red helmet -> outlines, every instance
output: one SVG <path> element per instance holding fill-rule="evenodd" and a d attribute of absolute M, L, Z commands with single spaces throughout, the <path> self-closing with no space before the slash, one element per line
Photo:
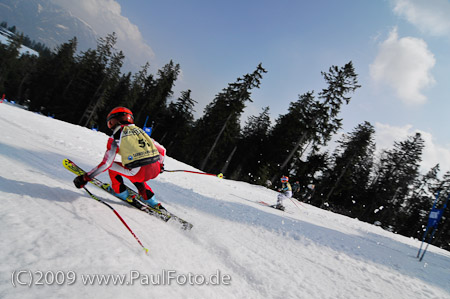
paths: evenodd
<path fill-rule="evenodd" d="M 108 114 L 107 119 L 107 124 L 108 128 L 112 130 L 119 124 L 133 124 L 134 122 L 134 117 L 132 112 L 128 108 L 122 107 L 117 107 L 113 109 L 112 109 L 110 113 Z"/>
<path fill-rule="evenodd" d="M 288 182 L 289 178 L 286 176 L 282 176 L 281 178 L 281 182 L 284 183 Z"/>

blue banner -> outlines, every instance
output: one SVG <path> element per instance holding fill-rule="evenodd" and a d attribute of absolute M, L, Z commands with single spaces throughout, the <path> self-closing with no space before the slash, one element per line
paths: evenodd
<path fill-rule="evenodd" d="M 442 218 L 443 213 L 444 211 L 444 207 L 443 209 L 439 209 L 433 208 L 430 212 L 428 221 L 427 228 L 434 227 L 432 228 L 437 228 L 438 225 Z"/>
<path fill-rule="evenodd" d="M 152 131 L 152 127 L 143 127 L 143 129 L 147 134 L 147 135 L 151 136 Z"/>
<path fill-rule="evenodd" d="M 149 127 L 145 126 L 147 125 L 148 118 L 149 118 L 147 115 L 143 128 L 143 130 L 148 134 L 146 135 L 151 136 L 153 126 L 153 122 L 152 125 Z"/>

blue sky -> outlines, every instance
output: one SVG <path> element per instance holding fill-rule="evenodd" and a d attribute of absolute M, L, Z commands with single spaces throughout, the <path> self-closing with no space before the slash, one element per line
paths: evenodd
<path fill-rule="evenodd" d="M 176 84 L 174 98 L 178 97 L 183 90 L 191 89 L 193 99 L 197 101 L 196 116 L 200 116 L 206 104 L 210 103 L 216 94 L 239 77 L 254 71 L 260 62 L 268 72 L 262 80 L 261 88 L 253 91 L 253 103 L 249 103 L 243 117 L 243 122 L 251 115 L 258 115 L 264 107 L 269 106 L 272 119 L 286 113 L 290 102 L 297 100 L 299 95 L 312 90 L 317 92 L 326 87 L 320 73 L 333 65 L 341 66 L 352 60 L 362 86 L 352 97 L 350 104 L 344 107 L 341 114 L 344 125 L 342 133 L 348 132 L 364 121 L 370 121 L 376 128 L 376 141 L 378 149 L 391 148 L 394 141 L 401 141 L 419 130 L 426 141 L 423 166 L 426 170 L 440 162 L 442 172 L 450 170 L 450 132 L 447 128 L 448 122 L 450 86 L 450 0 L 352 0 L 280 1 L 234 0 L 223 1 L 205 0 L 171 0 L 161 1 L 127 0 L 52 0 L 88 23 L 100 36 L 115 31 L 119 38 L 118 46 L 130 60 L 127 66 L 134 71 L 149 61 L 152 74 L 171 60 L 180 64 L 182 72 Z"/>

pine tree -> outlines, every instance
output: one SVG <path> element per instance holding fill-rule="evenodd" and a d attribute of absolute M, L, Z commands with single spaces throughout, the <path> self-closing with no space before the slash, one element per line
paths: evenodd
<path fill-rule="evenodd" d="M 394 148 L 385 152 L 387 153 L 381 157 L 377 171 L 376 177 L 374 181 L 368 189 L 370 202 L 363 216 L 366 221 L 372 222 L 376 220 L 381 222 L 384 227 L 396 228 L 396 213 L 399 211 L 418 175 L 419 165 L 424 144 L 423 140 L 420 133 L 416 133 L 414 136 L 410 136 L 404 141 L 394 143 Z"/>
<path fill-rule="evenodd" d="M 357 77 L 352 62 L 348 62 L 344 67 L 331 66 L 328 72 L 321 72 L 328 86 L 318 94 L 319 101 L 314 98 L 313 92 L 309 92 L 299 97 L 299 101 L 295 103 L 291 103 L 288 114 L 280 117 L 271 133 L 270 141 L 274 147 L 272 157 L 277 157 L 272 166 L 274 173 L 271 180 L 273 183 L 281 172 L 289 173 L 290 169 L 284 170 L 297 154 L 297 157 L 303 153 L 303 147 L 311 141 L 315 144 L 325 145 L 330 140 L 331 136 L 341 128 L 342 124 L 342 120 L 337 117 L 341 107 L 344 103 L 348 104 L 350 100 L 347 94 L 353 92 L 361 86 L 357 84 Z M 280 145 L 278 140 L 282 137 L 285 141 Z"/>
<path fill-rule="evenodd" d="M 99 78 L 101 80 L 91 98 L 79 122 L 79 124 L 86 126 L 95 123 L 98 117 L 98 109 L 102 108 L 106 102 L 110 99 L 111 90 L 114 89 L 120 78 L 120 72 L 124 58 L 123 52 L 118 51 L 114 48 L 118 39 L 114 32 L 106 36 L 106 38 L 100 38 L 95 53 L 98 70 L 100 74 Z"/>
<path fill-rule="evenodd" d="M 168 112 L 166 118 L 162 120 L 164 131 L 164 137 L 165 147 L 172 157 L 179 159 L 184 157 L 184 153 L 187 146 L 187 139 L 191 134 L 194 121 L 193 111 L 194 113 L 194 106 L 197 102 L 191 98 L 191 90 L 181 91 L 181 95 L 175 102 L 171 102 L 168 107 Z"/>
<path fill-rule="evenodd" d="M 129 107 L 132 81 L 131 83 L 131 73 L 126 74 L 121 76 L 118 81 L 109 91 L 109 98 L 106 104 L 98 108 L 96 115 L 96 122 L 98 130 L 102 131 L 108 134 L 112 133 L 111 132 L 107 125 L 106 119 L 109 112 L 114 108 L 120 106 Z"/>
<path fill-rule="evenodd" d="M 9 41 L 11 42 L 7 45 L 5 45 L 0 43 L 0 90 L 2 90 L 9 93 L 9 92 L 15 90 L 14 85 L 10 87 L 12 85 L 7 82 L 11 80 L 11 74 L 17 69 L 19 50 L 21 42 L 18 38 L 15 38 Z"/>
<path fill-rule="evenodd" d="M 315 188 L 314 187 L 314 192 L 312 195 L 311 190 L 308 186 L 313 185 L 315 186 L 319 184 L 322 179 L 322 174 L 330 170 L 331 160 L 330 154 L 328 151 L 318 150 L 313 149 L 307 156 L 306 159 L 300 158 L 302 157 L 295 158 L 293 164 L 291 172 L 292 181 L 299 181 L 300 187 L 301 185 L 300 191 L 296 198 L 312 203 L 314 196 L 317 196 Z"/>
<path fill-rule="evenodd" d="M 172 89 L 179 74 L 180 70 L 180 64 L 175 64 L 172 60 L 158 71 L 156 77 L 150 74 L 144 79 L 140 78 L 142 82 L 142 86 L 140 89 L 133 107 L 131 107 L 135 114 L 135 123 L 141 126 L 143 126 L 148 115 L 150 120 L 155 123 L 154 132 L 157 136 L 161 132 L 157 132 L 161 120 L 166 117 L 167 102 L 173 93 Z M 146 74 L 146 70 L 141 75 Z M 162 128 L 161 131 L 165 131 Z"/>
<path fill-rule="evenodd" d="M 331 203 L 335 211 L 353 216 L 358 214 L 365 203 L 364 193 L 368 185 L 373 163 L 373 154 L 375 149 L 374 136 L 375 130 L 369 122 L 365 122 L 358 125 L 348 136 L 344 135 L 338 142 L 338 146 L 334 154 L 334 165 L 322 176 L 324 177 L 318 189 L 318 194 L 323 194 L 323 196 L 316 196 L 316 204 L 323 207 L 323 203 Z"/>
<path fill-rule="evenodd" d="M 68 120 L 66 116 L 72 113 L 66 110 L 76 99 L 71 92 L 70 88 L 74 81 L 74 73 L 76 68 L 77 62 L 75 55 L 77 44 L 77 39 L 75 38 L 56 48 L 56 53 L 53 53 L 49 56 L 40 56 L 37 62 L 37 65 L 32 75 L 31 82 L 29 86 L 30 90 L 30 99 L 31 97 L 30 109 L 39 112 L 46 114 L 52 114 L 61 119 Z M 70 120 L 75 121 L 75 119 Z"/>
<path fill-rule="evenodd" d="M 244 75 L 243 78 L 238 78 L 236 82 L 230 84 L 218 94 L 212 102 L 205 107 L 204 114 L 196 123 L 194 129 L 194 138 L 190 141 L 196 148 L 196 156 L 191 151 L 191 160 L 193 164 L 203 170 L 208 171 L 211 169 L 221 169 L 226 160 L 236 145 L 240 132 L 240 124 L 239 120 L 247 101 L 251 101 L 251 90 L 255 88 L 259 88 L 262 74 L 267 72 L 260 63 L 253 73 Z"/>
<path fill-rule="evenodd" d="M 450 250 L 450 201 L 447 201 L 447 198 L 450 197 L 450 171 L 447 171 L 434 187 L 435 188 L 430 188 L 436 193 L 440 191 L 438 200 L 436 204 L 436 208 L 443 209 L 446 202 L 447 206 L 445 210 L 444 210 L 442 218 L 437 228 L 437 231 L 431 243 L 447 250 Z M 428 220 L 429 213 L 432 207 L 432 201 L 430 200 L 427 208 L 425 209 L 427 218 Z M 426 225 L 426 222 L 423 223 Z"/>
<path fill-rule="evenodd" d="M 234 173 L 229 177 L 253 183 L 263 184 L 270 178 L 267 166 L 265 162 L 266 158 L 265 148 L 267 147 L 267 139 L 271 124 L 269 114 L 269 107 L 265 107 L 258 116 L 250 116 L 244 126 L 240 140 L 238 144 L 238 151 L 236 154 L 237 157 L 233 166 Z"/>
<path fill-rule="evenodd" d="M 399 233 L 406 236 L 410 236 L 418 238 L 422 238 L 423 230 L 428 220 L 428 214 L 436 195 L 437 191 L 439 191 L 441 184 L 438 179 L 439 163 L 427 173 L 418 177 L 415 181 L 410 193 L 406 197 L 405 203 L 398 212 L 398 217 L 401 219 L 396 228 Z"/>
<path fill-rule="evenodd" d="M 0 88 L 2 87 L 3 92 L 20 104 L 24 104 L 28 98 L 28 85 L 30 81 L 30 77 L 36 66 L 38 58 L 37 56 L 24 53 L 19 53 L 19 47 L 23 44 L 24 38 L 23 34 L 18 34 L 10 38 L 10 43 L 8 46 L 2 45 L 2 50 L 0 50 L 1 57 L 0 60 Z"/>

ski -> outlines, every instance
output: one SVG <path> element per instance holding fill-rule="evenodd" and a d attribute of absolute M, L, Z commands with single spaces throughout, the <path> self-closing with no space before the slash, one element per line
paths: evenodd
<path fill-rule="evenodd" d="M 162 210 L 156 209 L 144 203 L 140 200 L 141 196 L 136 192 L 132 189 L 126 186 L 128 190 L 130 195 L 136 195 L 135 199 L 131 202 L 125 201 L 117 196 L 108 183 L 104 183 L 96 178 L 94 178 L 89 182 L 103 190 L 125 202 L 138 209 L 148 214 L 156 217 L 166 222 L 171 221 L 179 222 L 184 230 L 190 230 L 193 226 L 192 224 L 171 213 L 166 210 Z M 63 166 L 67 169 L 73 173 L 77 175 L 82 175 L 86 173 L 86 172 L 69 159 L 63 159 Z"/>
<path fill-rule="evenodd" d="M 284 210 L 282 210 L 276 207 L 276 203 L 275 205 L 271 205 L 263 201 L 258 201 L 258 203 L 264 206 L 266 206 L 277 210 L 291 214 L 292 214 L 294 213 Z"/>
<path fill-rule="evenodd" d="M 263 201 L 259 201 L 258 203 L 263 205 L 266 206 L 277 209 L 283 211 L 284 211 L 284 210 L 277 208 L 276 205 L 271 205 Z"/>

